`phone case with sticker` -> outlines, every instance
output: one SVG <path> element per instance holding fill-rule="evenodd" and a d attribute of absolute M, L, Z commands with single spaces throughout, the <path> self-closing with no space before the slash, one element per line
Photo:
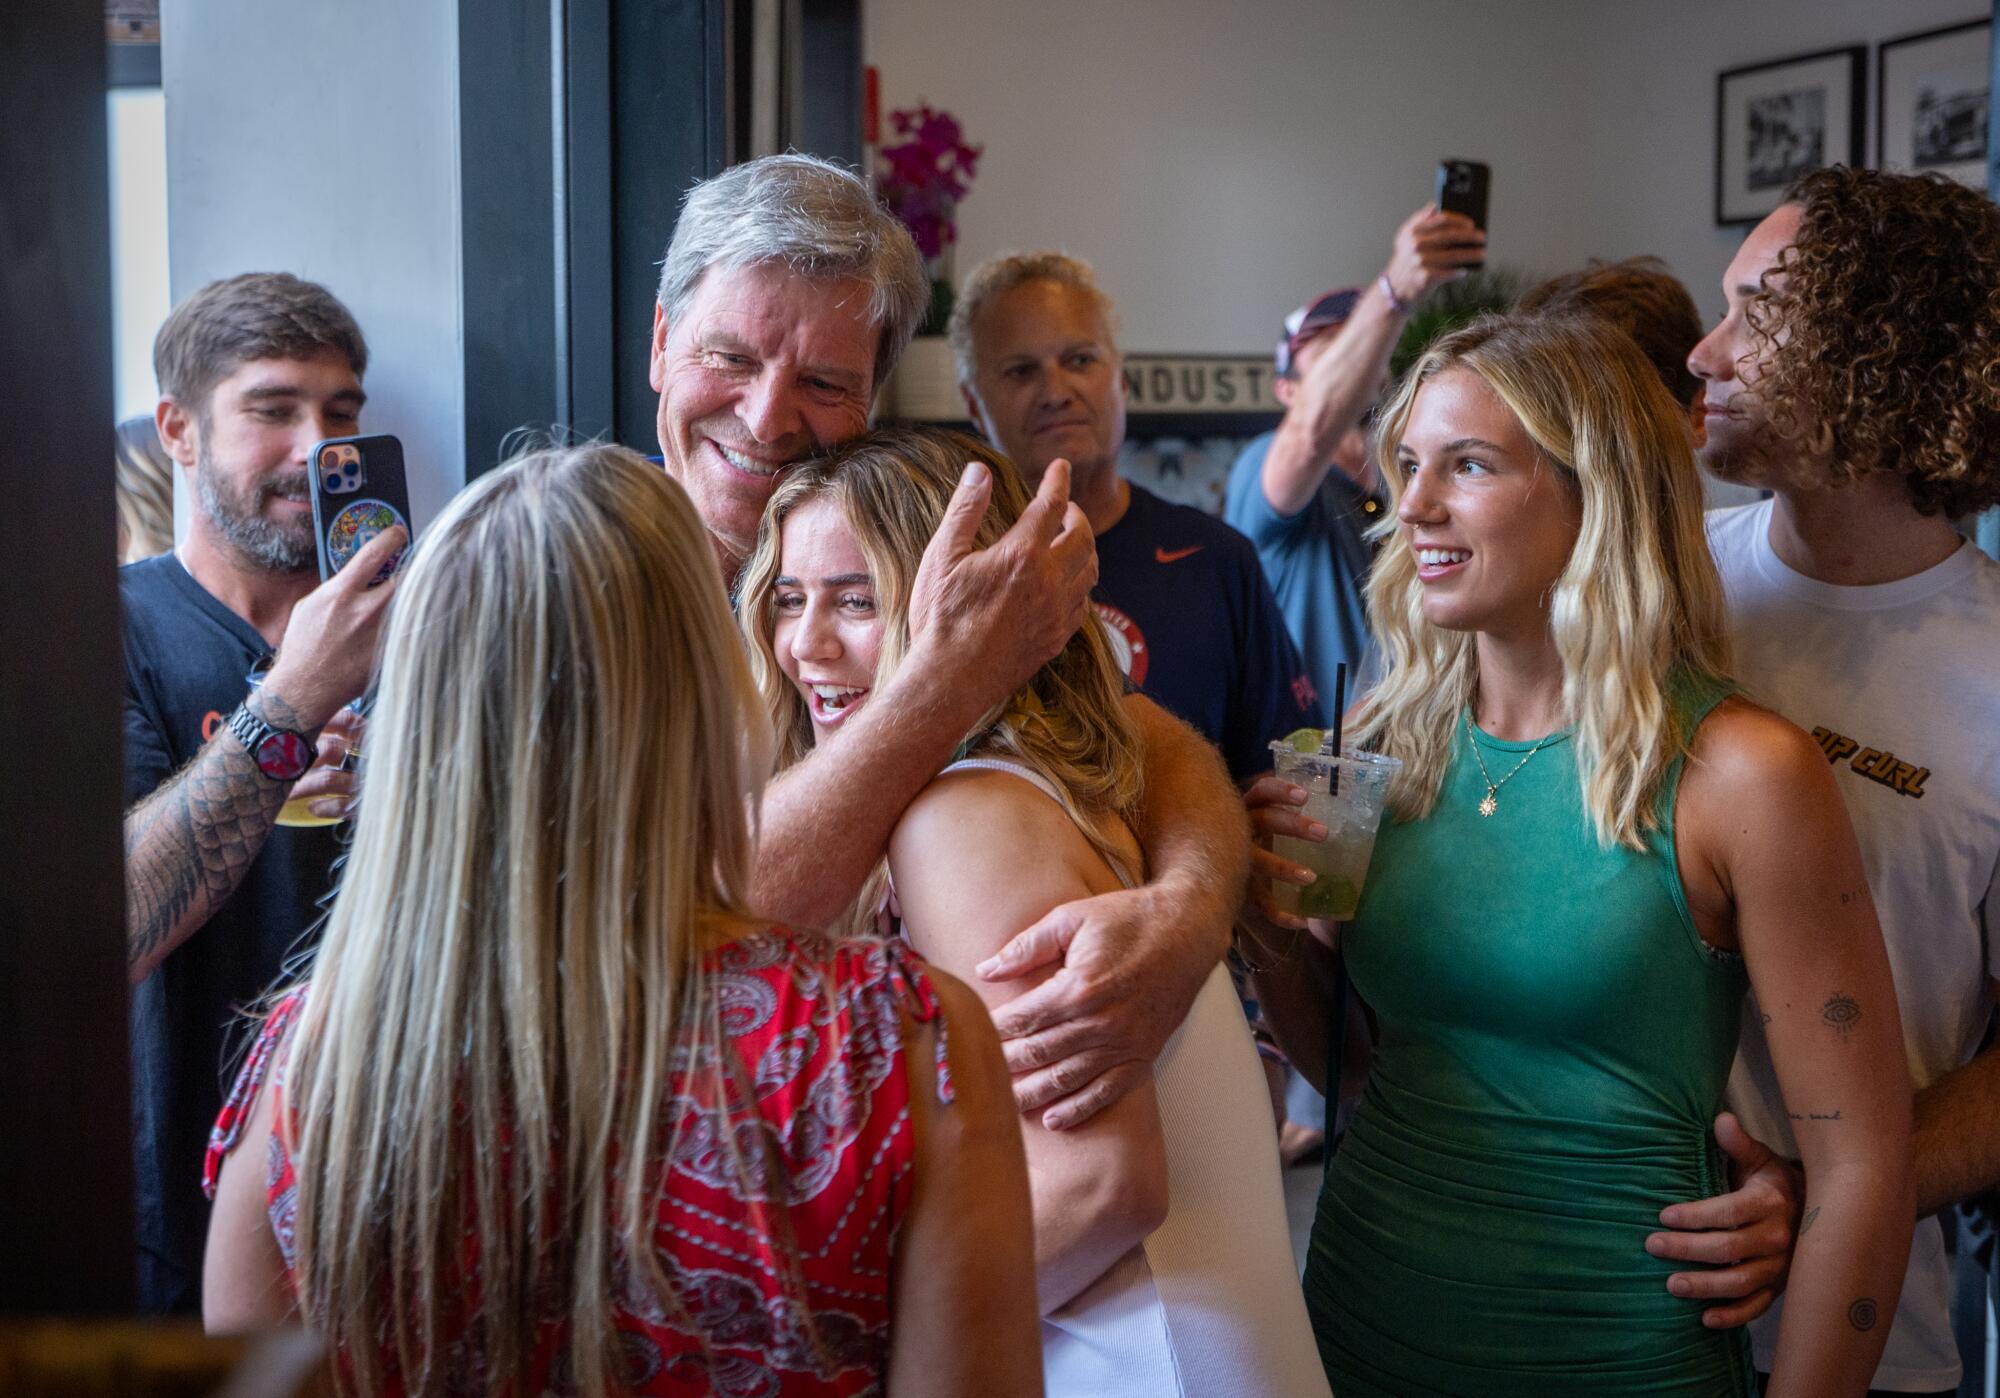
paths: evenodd
<path fill-rule="evenodd" d="M 407 482 L 401 443 L 393 434 L 330 439 L 317 443 L 309 454 L 309 488 L 320 577 L 323 581 L 332 577 L 375 535 L 399 524 L 414 537 L 410 519 Z M 408 548 L 381 571 L 384 578 L 396 571 Z"/>

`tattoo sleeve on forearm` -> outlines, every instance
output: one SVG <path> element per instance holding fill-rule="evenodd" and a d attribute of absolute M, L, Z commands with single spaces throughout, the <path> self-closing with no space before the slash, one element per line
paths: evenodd
<path fill-rule="evenodd" d="M 128 910 L 128 968 L 138 977 L 200 927 L 235 890 L 262 847 L 290 788 L 263 776 L 236 737 L 219 731 L 181 773 L 129 813 L 124 824 Z M 297 713 L 273 696 L 259 696 L 258 714 L 276 727 L 299 729 Z"/>

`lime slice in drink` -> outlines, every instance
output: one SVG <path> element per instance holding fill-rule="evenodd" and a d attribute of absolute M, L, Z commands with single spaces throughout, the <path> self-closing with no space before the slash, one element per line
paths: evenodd
<path fill-rule="evenodd" d="M 1283 741 L 1295 751 L 1302 754 L 1315 754 L 1321 751 L 1325 736 L 1324 730 L 1310 727 L 1303 727 L 1290 732 Z"/>
<path fill-rule="evenodd" d="M 1358 902 L 1359 892 L 1353 881 L 1343 877 L 1323 875 L 1299 890 L 1299 910 L 1302 916 L 1336 920 L 1352 918 Z"/>

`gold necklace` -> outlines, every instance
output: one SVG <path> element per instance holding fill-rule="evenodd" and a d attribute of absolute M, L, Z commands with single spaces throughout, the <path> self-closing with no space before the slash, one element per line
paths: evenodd
<path fill-rule="evenodd" d="M 1477 740 L 1472 731 L 1469 705 L 1465 717 L 1467 737 L 1486 785 L 1485 794 L 1478 804 L 1479 815 L 1490 818 L 1497 811 L 1497 791 L 1523 768 L 1526 764 L 1555 734 L 1547 734 L 1530 749 L 1510 771 L 1497 782 L 1493 781 L 1484 763 Z"/>

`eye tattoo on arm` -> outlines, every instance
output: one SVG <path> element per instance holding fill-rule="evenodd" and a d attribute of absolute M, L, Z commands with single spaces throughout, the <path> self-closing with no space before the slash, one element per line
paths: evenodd
<path fill-rule="evenodd" d="M 1866 1332 L 1872 1329 L 1877 1321 L 1877 1305 L 1873 1298 L 1864 1297 L 1856 1300 L 1850 1307 L 1847 1313 L 1849 1325 L 1857 1332 Z"/>
<path fill-rule="evenodd" d="M 1822 1008 L 1822 1019 L 1845 1041 L 1862 1017 L 1862 1011 L 1857 999 L 1837 991 L 1826 1000 Z"/>

